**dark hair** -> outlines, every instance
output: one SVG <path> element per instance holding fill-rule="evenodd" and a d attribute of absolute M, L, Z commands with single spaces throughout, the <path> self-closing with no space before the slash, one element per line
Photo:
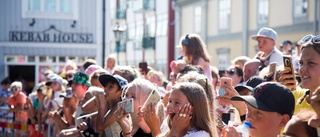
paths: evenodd
<path fill-rule="evenodd" d="M 1 82 L 1 85 L 4 85 L 11 84 L 11 81 L 9 77 L 4 78 Z"/>
<path fill-rule="evenodd" d="M 92 59 L 88 59 L 84 62 L 83 67 L 84 71 L 85 70 L 91 65 L 96 65 L 97 64 L 96 60 Z"/>

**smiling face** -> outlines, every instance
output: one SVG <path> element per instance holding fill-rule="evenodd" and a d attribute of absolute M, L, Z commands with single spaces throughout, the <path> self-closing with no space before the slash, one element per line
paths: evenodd
<path fill-rule="evenodd" d="M 172 121 L 174 117 L 178 112 L 179 114 L 179 109 L 185 105 L 185 104 L 190 103 L 186 96 L 186 95 L 182 94 L 184 93 L 177 89 L 176 89 L 172 91 L 169 96 L 169 101 L 167 106 L 168 114 L 169 112 L 169 117 Z"/>
<path fill-rule="evenodd" d="M 312 93 L 320 84 L 320 75 L 319 71 L 320 67 L 320 55 L 310 46 L 302 49 L 302 53 L 299 61 L 300 65 L 299 74 L 301 78 L 301 85 L 303 88 L 310 89 Z"/>
<path fill-rule="evenodd" d="M 255 108 L 248 104 L 247 105 L 247 115 L 246 113 L 247 118 L 246 120 L 250 122 L 252 126 L 253 127 L 249 129 L 249 133 L 251 137 L 266 137 L 277 136 L 280 132 L 281 129 L 284 125 L 281 124 L 281 121 L 282 115 L 277 113 L 278 112 L 270 112 L 259 110 Z"/>

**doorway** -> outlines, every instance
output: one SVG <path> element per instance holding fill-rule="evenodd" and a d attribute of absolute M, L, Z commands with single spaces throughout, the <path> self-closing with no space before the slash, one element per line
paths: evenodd
<path fill-rule="evenodd" d="M 10 65 L 8 66 L 9 72 L 9 77 L 12 82 L 14 81 L 18 81 L 22 82 L 23 86 L 23 91 L 27 93 L 27 95 L 31 93 L 35 84 L 35 66 L 31 65 Z"/>

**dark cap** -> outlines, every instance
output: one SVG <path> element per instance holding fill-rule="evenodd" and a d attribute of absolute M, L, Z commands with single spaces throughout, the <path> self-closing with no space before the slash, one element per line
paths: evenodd
<path fill-rule="evenodd" d="M 287 40 L 283 42 L 280 46 L 283 46 L 288 44 L 292 45 L 292 42 L 289 40 Z"/>
<path fill-rule="evenodd" d="M 100 82 L 102 86 L 104 86 L 109 82 L 111 81 L 117 83 L 119 85 L 120 89 L 122 89 L 128 84 L 127 80 L 122 77 L 118 75 L 114 75 L 105 74 L 101 75 L 99 77 L 99 82 Z"/>
<path fill-rule="evenodd" d="M 231 100 L 241 101 L 245 101 L 253 107 L 258 109 L 261 110 L 272 112 L 277 112 L 283 115 L 284 114 L 288 114 L 291 118 L 294 112 L 295 102 L 294 96 L 288 88 L 276 82 L 264 82 L 253 89 L 253 94 L 250 96 L 239 96 L 231 98 Z"/>
<path fill-rule="evenodd" d="M 254 76 L 250 78 L 247 80 L 247 81 L 240 85 L 238 85 L 234 88 L 239 92 L 244 88 L 249 89 L 247 90 L 253 91 L 253 88 L 262 83 L 262 82 L 266 82 L 267 81 L 262 78 L 258 76 Z"/>

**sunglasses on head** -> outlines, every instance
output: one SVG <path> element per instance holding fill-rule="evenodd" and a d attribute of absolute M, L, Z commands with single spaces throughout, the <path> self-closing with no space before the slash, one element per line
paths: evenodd
<path fill-rule="evenodd" d="M 300 44 L 302 45 L 309 44 L 311 42 L 314 44 L 320 44 L 320 37 L 319 36 L 315 36 L 310 34 L 308 35 L 307 35 L 300 40 Z"/>
<path fill-rule="evenodd" d="M 184 40 L 183 38 L 182 44 L 184 45 L 188 45 L 189 41 L 188 42 L 189 37 L 188 39 L 189 34 L 187 34 L 185 38 Z"/>

